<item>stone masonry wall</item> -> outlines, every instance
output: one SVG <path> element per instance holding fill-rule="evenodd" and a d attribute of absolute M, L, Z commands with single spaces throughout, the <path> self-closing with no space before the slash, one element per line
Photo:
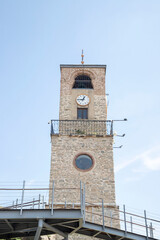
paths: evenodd
<path fill-rule="evenodd" d="M 77 119 L 77 105 L 76 100 L 77 96 L 82 94 L 86 94 L 90 97 L 91 101 L 89 105 L 84 107 L 88 107 L 89 117 L 90 120 L 106 120 L 107 118 L 107 109 L 105 91 L 105 68 L 85 68 L 85 66 L 82 70 L 82 68 L 61 68 L 61 80 L 60 101 L 60 111 L 59 116 L 60 120 L 68 120 L 73 119 L 71 120 Z M 72 89 L 75 79 L 76 76 L 81 74 L 85 74 L 91 78 L 93 86 L 93 89 Z"/>
<path fill-rule="evenodd" d="M 80 181 L 86 184 L 86 196 L 88 200 L 93 202 L 98 201 L 103 198 L 106 204 L 111 204 L 115 205 L 115 188 L 114 175 L 113 158 L 112 143 L 113 139 L 109 136 L 103 137 L 86 137 L 60 136 L 52 135 L 52 148 L 51 161 L 50 182 L 54 179 L 55 183 L 55 187 L 60 188 L 68 187 L 73 188 L 80 186 Z M 77 170 L 74 165 L 74 159 L 76 155 L 81 153 L 85 153 L 92 156 L 94 160 L 94 167 L 90 171 L 84 172 Z M 63 201 L 67 198 L 68 201 L 73 201 L 73 196 L 74 194 L 74 202 L 79 201 L 79 192 L 73 192 L 72 197 L 70 193 L 67 195 L 60 190 L 55 197 L 55 201 L 59 202 Z"/>
<path fill-rule="evenodd" d="M 112 215 L 117 219 L 119 218 L 115 198 L 114 164 L 113 161 L 113 136 L 106 136 L 103 131 L 106 131 L 106 126 L 99 127 L 104 129 L 99 136 L 85 136 L 85 134 L 80 136 L 67 136 L 61 135 L 63 131 L 63 124 L 60 123 L 59 128 L 59 135 L 51 135 L 51 157 L 50 180 L 50 189 L 52 186 L 53 179 L 55 184 L 54 207 L 65 207 L 65 202 L 72 207 L 73 202 L 75 207 L 80 208 L 80 181 L 84 184 L 85 182 L 86 194 L 86 201 L 88 202 L 86 220 L 101 224 L 102 219 L 100 215 L 102 210 L 100 206 L 103 198 L 104 201 L 105 213 L 108 216 L 112 211 Z M 107 109 L 105 91 L 105 67 L 82 67 L 61 67 L 61 79 L 60 102 L 59 120 L 77 120 L 77 107 L 82 107 L 77 105 L 76 100 L 77 96 L 84 94 L 89 96 L 90 102 L 88 106 L 84 106 L 88 108 L 88 120 L 107 120 Z M 74 158 L 80 154 L 87 154 L 93 157 L 94 165 L 90 171 L 79 171 L 74 165 Z M 93 85 L 93 89 L 72 89 L 75 79 L 79 75 L 86 75 L 90 77 Z M 84 239 L 88 240 L 93 238 L 82 236 L 77 234 L 72 234 L 69 239 Z M 113 227 L 119 227 L 119 220 L 112 220 Z M 80 122 L 76 124 L 76 129 L 74 125 L 70 130 L 78 131 Z M 86 129 L 89 130 L 90 126 L 84 124 L 84 129 L 79 129 L 85 133 Z M 107 226 L 111 226 L 111 221 L 108 217 L 106 222 Z M 61 238 L 56 235 L 57 240 Z M 69 131 L 67 126 L 65 131 Z M 51 191 L 50 193 L 50 200 L 51 198 Z M 96 214 L 93 216 L 93 212 Z"/>
<path fill-rule="evenodd" d="M 102 212 L 101 204 L 104 199 L 105 215 L 108 216 L 112 211 L 112 216 L 118 219 L 119 217 L 118 212 L 116 212 L 117 207 L 115 200 L 115 186 L 114 177 L 113 154 L 113 139 L 111 136 L 99 137 L 66 136 L 52 135 L 52 147 L 50 179 L 50 187 L 52 187 L 53 179 L 55 184 L 54 207 L 60 208 L 65 208 L 65 203 L 72 208 L 73 204 L 75 208 L 80 208 L 80 182 L 85 183 L 86 191 L 86 202 L 88 202 L 88 207 L 86 207 L 87 212 L 86 217 L 86 221 L 94 221 L 95 223 L 102 224 L 102 218 L 100 215 Z M 91 170 L 86 172 L 82 172 L 76 169 L 73 162 L 76 155 L 81 153 L 85 153 L 92 156 L 94 160 L 94 166 Z M 119 221 L 115 220 L 112 220 L 112 227 L 119 227 Z M 111 219 L 106 217 L 105 219 L 105 223 L 107 226 L 111 226 Z M 76 239 L 90 239 L 83 236 L 77 235 Z M 51 191 L 50 193 L 50 200 L 51 198 Z M 72 236 L 69 238 L 72 239 Z"/>

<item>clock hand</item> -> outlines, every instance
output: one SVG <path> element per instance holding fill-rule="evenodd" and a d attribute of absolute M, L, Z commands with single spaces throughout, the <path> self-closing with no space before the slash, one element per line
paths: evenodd
<path fill-rule="evenodd" d="M 85 99 L 76 99 L 78 100 L 82 100 L 83 101 Z"/>

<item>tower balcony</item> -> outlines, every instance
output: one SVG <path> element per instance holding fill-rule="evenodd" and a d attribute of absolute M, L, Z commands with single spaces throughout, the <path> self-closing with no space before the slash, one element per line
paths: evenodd
<path fill-rule="evenodd" d="M 76 136 L 112 136 L 113 134 L 113 121 L 109 120 L 105 121 L 106 120 L 51 120 L 51 135 L 57 135 Z"/>

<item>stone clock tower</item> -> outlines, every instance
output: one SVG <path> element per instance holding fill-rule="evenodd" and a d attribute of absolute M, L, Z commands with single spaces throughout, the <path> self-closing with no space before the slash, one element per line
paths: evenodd
<path fill-rule="evenodd" d="M 95 208 L 100 205 L 103 197 L 105 207 L 112 209 L 116 209 L 115 196 L 114 167 L 113 164 L 113 144 L 112 121 L 107 121 L 107 107 L 105 89 L 105 83 L 106 65 L 85 65 L 60 65 L 61 77 L 60 102 L 59 120 L 53 120 L 51 128 L 51 158 L 50 181 L 50 187 L 52 184 L 53 179 L 55 183 L 55 189 L 61 189 L 61 191 L 57 192 L 54 199 L 55 205 L 60 206 L 65 200 L 68 204 L 74 201 L 75 207 L 77 202 L 79 202 L 79 191 L 75 188 L 79 188 L 80 182 L 85 183 L 86 189 L 86 199 L 89 203 L 93 203 Z M 73 189 L 69 193 L 64 190 L 69 188 Z"/>

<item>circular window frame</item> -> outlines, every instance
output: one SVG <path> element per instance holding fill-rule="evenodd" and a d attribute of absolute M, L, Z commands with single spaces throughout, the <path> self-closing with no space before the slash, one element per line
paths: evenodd
<path fill-rule="evenodd" d="M 81 172 L 87 172 L 92 170 L 95 164 L 95 161 L 92 155 L 88 153 L 84 152 L 82 152 L 78 154 L 74 157 L 73 164 L 76 169 L 77 170 Z M 82 155 L 86 155 L 91 158 L 93 163 L 91 167 L 88 169 L 83 170 L 83 169 L 78 168 L 76 164 L 76 159 L 80 156 Z"/>

